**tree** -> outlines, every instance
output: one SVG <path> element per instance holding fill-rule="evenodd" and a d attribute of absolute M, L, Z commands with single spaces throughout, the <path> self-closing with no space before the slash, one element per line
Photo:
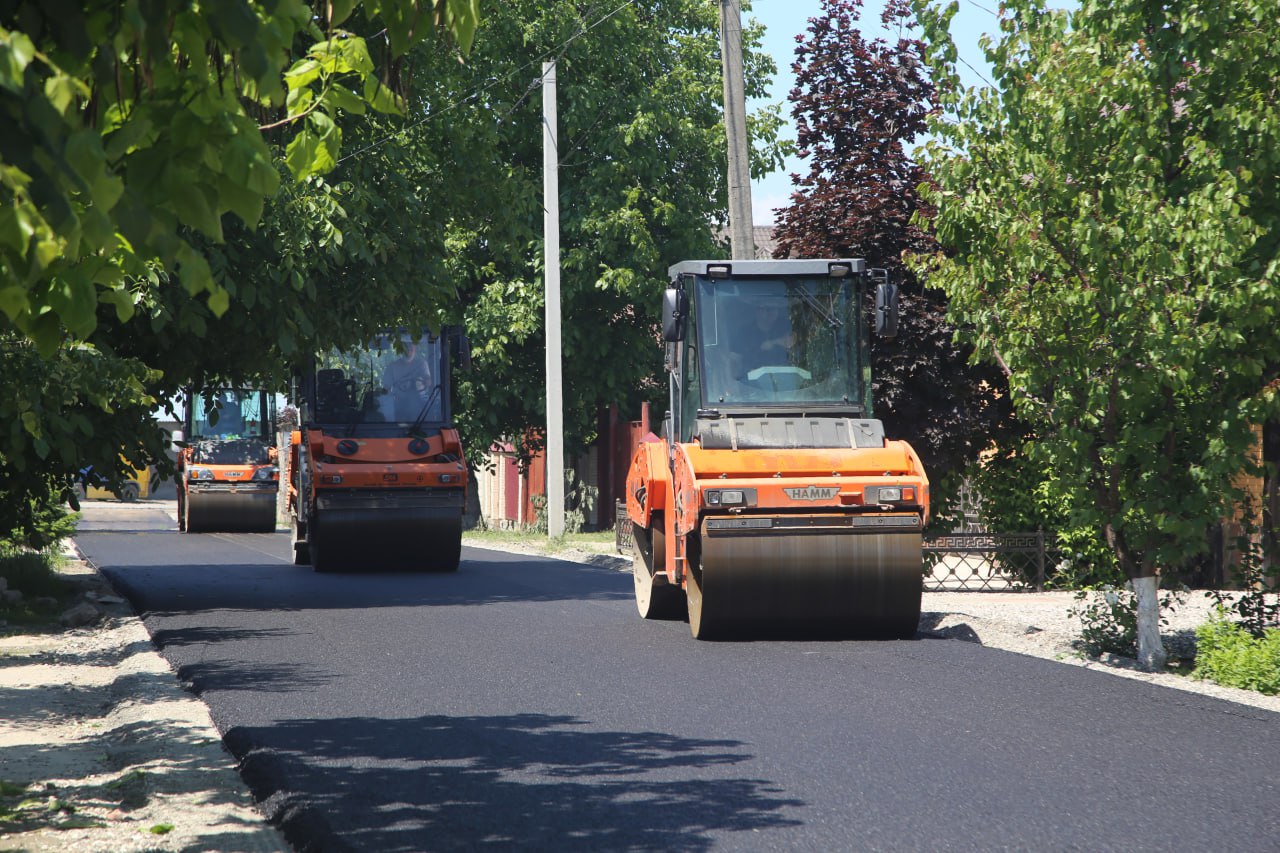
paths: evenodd
<path fill-rule="evenodd" d="M 862 0 L 824 0 L 822 14 L 810 19 L 808 33 L 796 47 L 796 86 L 790 94 L 801 156 L 809 160 L 809 174 L 795 177 L 791 205 L 777 212 L 778 257 L 863 257 L 870 266 L 885 268 L 900 285 L 903 305 L 901 330 L 896 340 L 873 339 L 874 400 L 889 432 L 914 444 L 931 475 L 935 498 L 946 495 L 981 452 L 1008 429 L 1009 409 L 1002 376 L 986 365 L 970 365 L 971 347 L 955 342 L 955 329 L 945 318 L 946 299 L 939 290 L 925 286 L 903 262 L 903 254 L 935 251 L 937 245 L 915 220 L 930 217 L 916 188 L 928 178 L 905 150 L 924 130 L 935 97 L 924 61 L 924 44 L 903 35 L 894 43 L 866 40 L 858 28 Z M 908 33 L 916 26 L 905 0 L 890 0 L 881 18 L 884 29 Z"/>
<path fill-rule="evenodd" d="M 682 259 L 723 256 L 712 235 L 726 217 L 725 152 L 716 6 L 698 0 L 652 0 L 600 11 L 593 18 L 574 6 L 519 0 L 487 16 L 465 68 L 443 57 L 426 72 L 433 82 L 423 94 L 461 136 L 450 144 L 458 169 L 478 188 L 449 205 L 447 280 L 456 286 L 473 344 L 474 370 L 460 381 L 459 420 L 471 448 L 482 453 L 498 438 L 514 439 L 525 458 L 540 449 L 545 424 L 541 97 L 538 85 L 542 58 L 557 57 L 561 220 L 561 282 L 565 447 L 571 456 L 594 440 L 601 408 L 611 403 L 634 412 L 641 400 L 655 397 L 662 371 L 657 325 L 667 266 Z M 777 115 L 765 111 L 751 122 L 758 171 L 777 161 Z M 744 33 L 748 95 L 759 97 L 772 66 L 768 57 L 754 51 L 760 31 L 749 27 Z"/>
<path fill-rule="evenodd" d="M 81 340 L 93 330 L 98 302 L 110 303 L 124 320 L 132 313 L 131 283 L 156 263 L 175 274 L 189 295 L 207 292 L 211 310 L 222 313 L 230 296 L 215 284 L 206 261 L 187 238 L 190 231 L 219 242 L 228 211 L 252 228 L 280 181 L 263 133 L 286 125 L 296 132 L 287 144 L 286 161 L 297 179 L 329 170 L 335 161 L 342 137 L 333 119 L 337 112 L 400 111 L 400 99 L 379 80 L 365 39 L 341 28 L 356 2 L 307 4 L 299 0 L 238 0 L 196 8 L 181 0 L 159 0 L 141 7 L 121 0 L 104 0 L 86 5 L 23 0 L 0 15 L 0 117 L 6 129 L 0 144 L 0 309 L 6 321 L 50 356 L 66 333 Z M 389 57 L 399 56 L 432 29 L 420 23 L 424 14 L 466 47 L 476 26 L 476 0 L 429 0 L 424 9 L 414 0 L 371 0 L 365 6 L 382 21 Z"/>
<path fill-rule="evenodd" d="M 953 319 L 972 326 L 978 352 L 1004 365 L 1019 415 L 1037 425 L 1037 452 L 1071 498 L 1074 518 L 1099 530 L 1138 594 L 1139 660 L 1149 668 L 1163 664 L 1156 595 L 1160 570 L 1199 550 L 1207 527 L 1226 515 L 1238 494 L 1231 477 L 1248 467 L 1253 428 L 1280 408 L 1280 342 L 1274 333 L 1280 301 L 1276 280 L 1280 213 L 1280 106 L 1275 83 L 1280 60 L 1272 4 L 1263 0 L 1224 0 L 1207 16 L 1193 0 L 1085 2 L 1074 12 L 1047 9 L 1043 0 L 1013 0 L 1004 5 L 1000 40 L 985 47 L 999 89 L 961 90 L 946 29 L 953 10 L 919 9 L 951 119 L 936 122 L 926 164 L 936 183 L 925 195 L 938 211 L 932 228 L 947 253 L 921 258 L 916 267 L 948 293 Z"/>
<path fill-rule="evenodd" d="M 233 1 L 200 8 L 172 0 L 137 5 L 107 0 L 88 4 L 18 2 L 0 12 L 0 260 L 0 456 L 0 531 L 20 528 L 68 495 L 74 474 L 86 465 L 115 483 L 131 468 L 163 460 L 166 443 L 151 417 L 159 402 L 181 386 L 213 376 L 241 380 L 284 373 L 276 354 L 294 347 L 298 328 L 311 329 L 310 316 L 281 326 L 259 309 L 271 305 L 286 317 L 295 280 L 274 291 L 225 275 L 227 254 L 218 250 L 228 232 L 251 234 L 267 202 L 283 187 L 285 199 L 323 202 L 327 184 L 317 177 L 338 158 L 343 117 L 404 110 L 397 59 L 436 29 L 451 36 L 453 53 L 468 46 L 477 21 L 475 0 L 385 0 L 365 4 Z M 319 204 L 320 212 L 302 221 L 334 240 L 332 208 Z M 359 33 L 380 31 L 384 37 L 374 54 Z"/>

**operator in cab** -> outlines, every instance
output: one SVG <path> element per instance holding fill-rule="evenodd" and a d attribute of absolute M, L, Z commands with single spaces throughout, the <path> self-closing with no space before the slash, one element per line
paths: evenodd
<path fill-rule="evenodd" d="M 418 356 L 416 343 L 410 340 L 405 342 L 402 355 L 386 365 L 383 377 L 383 385 L 390 394 L 393 402 L 394 418 L 398 422 L 413 421 L 418 418 L 432 384 L 430 369 L 425 360 Z"/>

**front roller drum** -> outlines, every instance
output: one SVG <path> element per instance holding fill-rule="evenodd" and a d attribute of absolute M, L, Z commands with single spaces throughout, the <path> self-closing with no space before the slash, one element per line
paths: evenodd
<path fill-rule="evenodd" d="M 922 595 L 922 540 L 919 532 L 835 532 L 739 533 L 709 536 L 703 527 L 699 560 L 692 565 L 686 580 L 690 628 L 694 638 L 709 639 L 777 634 L 832 637 L 911 638 L 918 629 Z"/>
<path fill-rule="evenodd" d="M 183 503 L 183 518 L 180 523 L 180 529 L 189 532 L 272 532 L 276 529 L 277 497 L 275 492 L 262 491 L 250 492 L 207 492 L 189 491 Z"/>
<path fill-rule="evenodd" d="M 684 619 L 687 613 L 685 592 L 678 586 L 670 584 L 665 571 L 665 534 L 664 521 L 662 515 L 654 515 L 652 528 L 645 528 L 633 524 L 633 575 L 637 608 L 640 615 L 643 619 L 666 620 Z"/>
<path fill-rule="evenodd" d="M 455 511 L 418 507 L 391 507 L 374 510 L 366 509 L 333 508 L 314 511 L 307 523 L 305 551 L 315 572 L 417 570 L 450 572 L 457 570 L 460 560 L 462 532 L 462 516 Z"/>

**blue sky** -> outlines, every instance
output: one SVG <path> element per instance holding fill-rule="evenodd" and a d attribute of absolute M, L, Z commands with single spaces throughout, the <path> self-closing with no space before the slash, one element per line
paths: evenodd
<path fill-rule="evenodd" d="M 794 141 L 794 131 L 786 98 L 794 83 L 790 67 L 794 58 L 795 36 L 807 32 L 809 18 L 818 15 L 822 8 L 821 0 L 751 0 L 752 9 L 743 12 L 744 24 L 753 18 L 766 27 L 763 48 L 773 57 L 778 69 L 768 99 L 747 104 L 749 112 L 761 103 L 781 103 L 785 126 L 784 135 Z M 996 0 L 960 0 L 960 8 L 952 23 L 952 37 L 961 59 L 986 75 L 986 69 L 977 40 L 984 33 L 997 34 Z M 791 189 L 790 173 L 804 173 L 807 163 L 792 157 L 782 169 L 752 185 L 753 222 L 757 225 L 772 224 L 773 209 L 787 205 Z M 865 0 L 861 17 L 864 36 L 870 39 L 885 34 L 880 25 L 883 0 Z M 961 77 L 970 85 L 981 85 L 981 80 L 961 63 Z"/>

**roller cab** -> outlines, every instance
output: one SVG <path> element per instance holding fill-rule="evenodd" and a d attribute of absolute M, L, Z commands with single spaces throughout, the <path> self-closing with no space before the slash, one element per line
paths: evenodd
<path fill-rule="evenodd" d="M 273 532 L 276 526 L 279 479 L 275 441 L 275 395 L 263 389 L 221 388 L 201 391 L 188 389 L 185 395 L 184 429 L 177 460 L 177 502 L 179 530 L 190 533 L 218 531 Z"/>
<path fill-rule="evenodd" d="M 296 376 L 294 394 L 299 404 L 300 428 L 292 435 L 288 501 L 295 560 L 320 572 L 395 569 L 452 571 L 458 569 L 468 478 L 461 441 L 452 421 L 450 402 L 450 355 L 465 352 L 465 342 L 459 329 L 446 328 L 443 334 L 386 332 L 354 350 L 329 352 L 312 360 Z"/>
<path fill-rule="evenodd" d="M 869 274 L 861 260 L 686 262 L 671 268 L 672 283 L 664 295 L 663 326 L 671 401 L 662 434 L 639 444 L 627 480 L 627 503 L 635 540 L 634 574 L 638 612 L 647 619 L 688 619 L 693 636 L 703 639 L 774 634 L 897 638 L 914 636 L 919 620 L 922 585 L 921 538 L 929 507 L 928 481 L 917 454 L 907 443 L 889 439 L 871 412 L 868 334 L 873 324 L 883 335 L 896 332 L 897 294 L 883 276 Z M 875 302 L 874 318 L 863 308 Z"/>

